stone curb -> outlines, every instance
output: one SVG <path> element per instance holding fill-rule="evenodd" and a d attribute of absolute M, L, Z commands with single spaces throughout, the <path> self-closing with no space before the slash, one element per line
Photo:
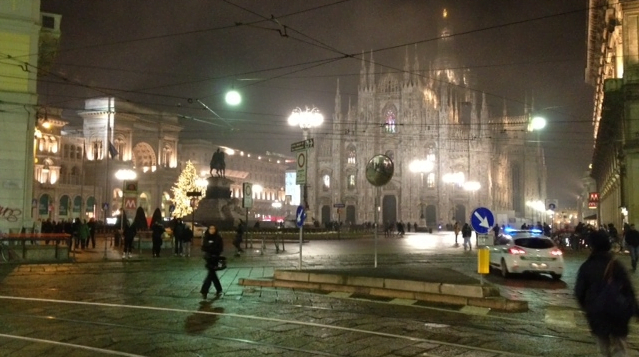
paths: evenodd
<path fill-rule="evenodd" d="M 402 289 L 400 284 L 401 280 L 394 280 L 393 288 L 381 286 L 379 281 L 371 282 L 373 286 L 357 285 L 351 283 L 355 282 L 359 284 L 368 282 L 372 279 L 381 280 L 393 280 L 380 278 L 349 279 L 341 275 L 342 283 L 335 280 L 338 275 L 328 274 L 330 278 L 316 280 L 327 280 L 323 281 L 307 281 L 310 275 L 318 276 L 322 274 L 295 272 L 288 272 L 296 274 L 283 274 L 290 279 L 280 279 L 276 277 L 272 279 L 255 279 L 241 278 L 237 283 L 242 286 L 277 287 L 284 288 L 313 290 L 359 294 L 382 297 L 422 301 L 443 304 L 482 307 L 504 312 L 528 312 L 528 302 L 519 300 L 509 300 L 494 293 L 495 288 L 470 285 L 464 285 L 429 283 L 425 283 L 413 281 L 408 281 L 408 289 L 416 285 L 425 284 L 430 288 L 419 291 Z M 440 290 L 434 291 L 434 285 L 445 286 L 446 294 Z M 307 280 L 296 280 L 290 278 L 301 275 L 307 275 Z M 476 295 L 476 291 L 482 291 L 481 296 L 465 296 L 468 295 Z M 284 271 L 276 271 L 276 275 L 280 274 Z"/>

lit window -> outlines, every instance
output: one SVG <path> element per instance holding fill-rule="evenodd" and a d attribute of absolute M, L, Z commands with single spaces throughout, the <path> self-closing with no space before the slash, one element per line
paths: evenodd
<path fill-rule="evenodd" d="M 431 172 L 427 176 L 427 187 L 430 188 L 434 188 L 435 186 L 435 174 Z"/>
<path fill-rule="evenodd" d="M 330 188 L 330 176 L 326 174 L 322 176 L 323 185 L 323 189 L 324 191 L 328 191 Z"/>
<path fill-rule="evenodd" d="M 355 189 L 356 182 L 354 173 L 347 176 L 347 186 L 349 190 L 351 190 Z"/>
<path fill-rule="evenodd" d="M 384 113 L 384 119 L 385 117 L 384 126 L 384 132 L 389 133 L 396 133 L 397 131 L 396 114 L 394 108 L 387 108 Z"/>
<path fill-rule="evenodd" d="M 355 164 L 356 162 L 356 152 L 355 147 L 351 146 L 349 146 L 347 155 L 347 163 L 350 164 Z"/>

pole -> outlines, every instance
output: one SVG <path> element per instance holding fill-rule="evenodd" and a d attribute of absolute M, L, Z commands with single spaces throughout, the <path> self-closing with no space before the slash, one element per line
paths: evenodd
<path fill-rule="evenodd" d="M 249 234 L 249 229 L 248 218 L 249 210 L 247 206 L 245 214 L 245 231 L 247 236 L 247 240 L 245 241 L 245 250 L 247 247 L 246 242 L 248 239 L 250 235 Z M 253 248 L 252 243 L 252 237 L 251 235 L 251 241 L 250 246 L 251 250 Z"/>
<path fill-rule="evenodd" d="M 303 236 L 303 224 L 300 225 L 299 234 L 299 268 L 297 269 L 301 270 L 302 268 L 302 254 Z M 282 239 L 282 244 L 283 242 L 283 237 Z"/>
<path fill-rule="evenodd" d="M 378 215 L 379 211 L 379 187 L 377 187 L 376 190 L 375 202 L 374 223 L 374 266 L 376 269 L 377 265 L 377 251 L 378 231 L 378 223 L 379 219 Z"/>

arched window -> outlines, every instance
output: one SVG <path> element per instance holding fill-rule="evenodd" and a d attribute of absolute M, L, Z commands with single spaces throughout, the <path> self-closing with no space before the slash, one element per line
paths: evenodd
<path fill-rule="evenodd" d="M 328 191 L 330 188 L 331 180 L 329 175 L 328 174 L 324 174 L 322 177 L 322 185 L 323 191 Z"/>
<path fill-rule="evenodd" d="M 356 186 L 356 178 L 354 174 L 349 174 L 347 177 L 347 188 L 350 190 L 354 190 Z"/>
<path fill-rule="evenodd" d="M 386 133 L 397 133 L 397 111 L 394 105 L 389 104 L 384 108 L 383 113 L 384 122 L 383 131 Z"/>
<path fill-rule="evenodd" d="M 64 195 L 60 198 L 59 207 L 59 213 L 58 211 L 59 216 L 67 216 L 69 212 L 70 200 L 69 196 L 65 195 Z"/>
<path fill-rule="evenodd" d="M 432 163 L 436 162 L 436 158 L 435 151 L 434 147 L 432 145 L 428 147 L 428 149 L 426 159 L 429 161 L 434 162 Z"/>
<path fill-rule="evenodd" d="M 117 156 L 118 160 L 122 161 L 124 156 L 125 148 L 125 142 L 123 138 L 121 137 L 119 137 L 114 140 L 114 145 L 118 154 Z"/>
<path fill-rule="evenodd" d="M 76 159 L 82 159 L 82 148 L 81 146 L 77 146 L 76 151 Z"/>
<path fill-rule="evenodd" d="M 431 172 L 427 176 L 427 187 L 430 188 L 434 188 L 435 186 L 435 174 Z"/>
<path fill-rule="evenodd" d="M 356 150 L 354 146 L 352 145 L 350 145 L 347 150 L 347 163 L 350 164 L 356 164 Z"/>
<path fill-rule="evenodd" d="M 63 157 L 65 158 L 69 158 L 69 145 L 67 144 L 66 143 L 63 147 Z"/>
<path fill-rule="evenodd" d="M 172 154 L 172 150 L 170 146 L 167 145 L 163 147 L 162 154 L 162 161 L 161 165 L 164 167 L 169 167 L 170 165 Z"/>

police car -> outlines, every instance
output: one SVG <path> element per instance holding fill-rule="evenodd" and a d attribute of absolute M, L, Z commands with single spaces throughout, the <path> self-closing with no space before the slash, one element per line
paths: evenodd
<path fill-rule="evenodd" d="M 563 253 L 549 237 L 544 236 L 541 230 L 507 230 L 497 238 L 494 245 L 490 247 L 490 265 L 491 269 L 499 269 L 504 278 L 511 276 L 512 274 L 531 273 L 548 274 L 555 280 L 559 280 L 562 276 L 564 269 Z"/>

